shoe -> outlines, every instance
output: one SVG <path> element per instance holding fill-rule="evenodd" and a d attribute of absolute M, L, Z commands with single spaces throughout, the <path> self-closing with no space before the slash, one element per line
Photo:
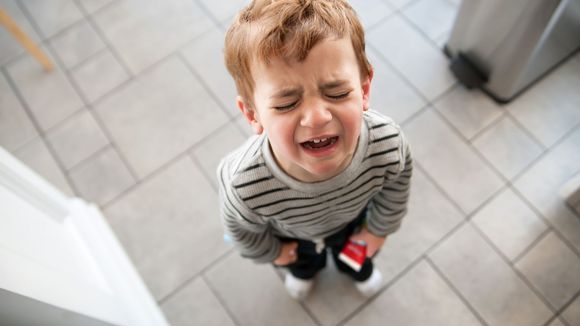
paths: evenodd
<path fill-rule="evenodd" d="M 367 280 L 360 282 L 354 282 L 357 288 L 360 293 L 367 297 L 371 297 L 375 294 L 382 288 L 383 282 L 382 274 L 380 272 L 375 266 L 371 275 Z"/>
<path fill-rule="evenodd" d="M 287 273 L 285 279 L 285 286 L 288 292 L 291 297 L 297 300 L 304 300 L 308 295 L 314 283 L 312 279 L 308 280 L 297 278 L 290 273 Z"/>

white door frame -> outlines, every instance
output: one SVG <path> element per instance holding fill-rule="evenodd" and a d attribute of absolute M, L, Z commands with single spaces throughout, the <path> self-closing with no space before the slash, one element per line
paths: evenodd
<path fill-rule="evenodd" d="M 53 186 L 0 147 L 0 318 L 29 322 L 40 319 L 44 325 L 167 325 L 165 318 L 117 239 L 97 207 L 78 198 L 68 198 Z"/>

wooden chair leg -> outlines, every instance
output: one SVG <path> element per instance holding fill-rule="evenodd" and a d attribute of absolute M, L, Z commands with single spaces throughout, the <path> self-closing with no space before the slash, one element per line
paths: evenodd
<path fill-rule="evenodd" d="M 13 19 L 2 9 L 0 9 L 0 25 L 4 25 L 7 29 L 25 49 L 39 61 L 46 71 L 50 71 L 55 67 L 51 61 L 33 41 L 21 30 Z"/>

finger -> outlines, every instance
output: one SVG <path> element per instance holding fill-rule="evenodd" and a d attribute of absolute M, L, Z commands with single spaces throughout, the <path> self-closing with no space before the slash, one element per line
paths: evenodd
<path fill-rule="evenodd" d="M 290 249 L 295 250 L 296 250 L 298 246 L 298 242 L 295 241 L 295 242 L 290 243 Z"/>

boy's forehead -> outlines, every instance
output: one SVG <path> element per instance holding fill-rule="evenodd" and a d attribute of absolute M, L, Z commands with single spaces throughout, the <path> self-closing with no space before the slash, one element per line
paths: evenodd
<path fill-rule="evenodd" d="M 312 48 L 304 60 L 300 60 L 294 57 L 272 56 L 268 58 L 260 60 L 258 56 L 254 57 L 250 64 L 250 69 L 252 76 L 255 81 L 266 79 L 270 82 L 275 81 L 282 83 L 287 83 L 293 79 L 297 73 L 303 72 L 308 73 L 313 72 L 313 68 L 319 73 L 324 73 L 320 77 L 329 81 L 334 80 L 338 78 L 343 79 L 345 74 L 349 74 L 353 68 L 358 71 L 358 62 L 349 38 L 347 37 L 338 39 L 334 38 L 328 38 L 321 41 Z"/>

